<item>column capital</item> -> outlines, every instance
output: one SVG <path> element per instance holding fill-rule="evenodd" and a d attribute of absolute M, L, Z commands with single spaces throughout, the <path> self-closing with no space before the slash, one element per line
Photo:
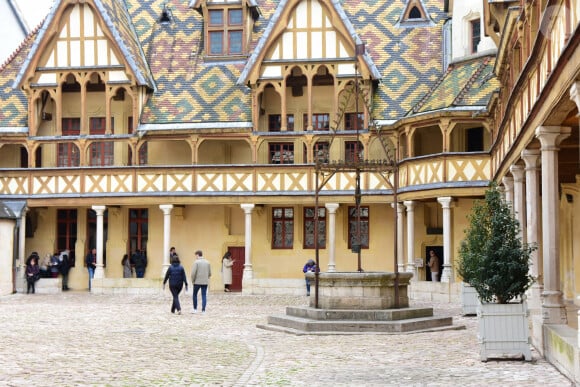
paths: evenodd
<path fill-rule="evenodd" d="M 541 152 L 539 149 L 526 149 L 521 152 L 521 157 L 524 161 L 526 170 L 533 170 L 538 169 L 538 162 Z"/>
<path fill-rule="evenodd" d="M 251 214 L 254 208 L 255 208 L 255 204 L 249 204 L 243 203 L 245 204 L 240 204 L 240 206 L 244 211 L 247 214 Z"/>
<path fill-rule="evenodd" d="M 512 173 L 514 181 L 520 183 L 518 182 L 523 182 L 524 180 L 525 171 L 523 166 L 518 164 L 514 164 L 510 166 L 510 172 Z"/>
<path fill-rule="evenodd" d="M 104 211 L 106 210 L 106 206 L 100 205 L 94 205 L 91 207 L 97 214 L 98 215 L 103 215 Z"/>
<path fill-rule="evenodd" d="M 325 206 L 326 210 L 327 209 L 330 214 L 335 213 L 338 208 L 339 208 L 339 204 L 337 203 L 326 203 Z"/>
<path fill-rule="evenodd" d="M 550 150 L 555 151 L 564 139 L 570 136 L 571 132 L 571 127 L 555 126 L 539 126 L 535 132 L 536 137 L 540 140 L 541 146 L 541 151 Z"/>
<path fill-rule="evenodd" d="M 404 205 L 401 203 L 397 203 L 397 211 L 398 213 L 402 213 L 404 209 Z M 391 207 L 394 208 L 395 208 L 395 203 L 391 203 Z"/>
<path fill-rule="evenodd" d="M 416 201 L 407 200 L 409 201 L 404 201 L 403 203 L 407 209 L 407 212 L 410 212 L 414 210 L 415 202 Z"/>
<path fill-rule="evenodd" d="M 576 105 L 579 110 L 580 110 L 580 82 L 574 82 L 570 88 L 569 93 L 570 91 L 570 98 Z"/>
<path fill-rule="evenodd" d="M 513 190 L 514 180 L 512 176 L 505 176 L 502 178 L 502 182 L 506 190 Z"/>
<path fill-rule="evenodd" d="M 449 208 L 453 207 L 454 202 L 453 201 L 453 197 L 441 197 L 437 198 L 437 200 L 442 206 L 444 208 Z"/>
<path fill-rule="evenodd" d="M 170 214 L 172 210 L 175 207 L 171 204 L 167 204 L 165 205 L 159 205 L 159 207 L 163 212 L 166 215 Z"/>

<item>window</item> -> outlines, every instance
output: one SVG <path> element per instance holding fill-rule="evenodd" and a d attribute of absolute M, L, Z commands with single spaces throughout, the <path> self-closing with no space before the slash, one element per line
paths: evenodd
<path fill-rule="evenodd" d="M 138 249 L 146 254 L 148 238 L 148 209 L 129 209 L 129 251 L 132 253 Z"/>
<path fill-rule="evenodd" d="M 315 164 L 316 163 L 318 162 L 323 163 L 328 163 L 329 161 L 329 143 L 327 142 L 318 142 L 314 144 L 313 155 Z"/>
<path fill-rule="evenodd" d="M 411 19 L 423 19 L 422 14 L 420 10 L 417 6 L 413 6 L 410 11 L 409 14 L 408 18 Z"/>
<path fill-rule="evenodd" d="M 207 49 L 209 56 L 232 55 L 241 55 L 243 52 L 243 12 L 241 8 L 225 8 L 223 9 L 210 9 L 208 12 L 208 24 L 207 28 L 208 34 L 208 42 L 209 46 Z"/>
<path fill-rule="evenodd" d="M 78 167 L 80 164 L 80 157 L 79 148 L 75 144 L 69 143 L 60 143 L 58 146 L 58 156 L 57 165 L 60 167 Z M 81 132 L 81 118 L 62 118 L 62 136 L 78 136 Z"/>
<path fill-rule="evenodd" d="M 293 249 L 294 216 L 293 207 L 274 207 L 272 210 L 272 249 Z"/>
<path fill-rule="evenodd" d="M 57 209 L 57 240 L 56 247 L 58 252 L 61 252 L 65 250 L 69 250 L 69 262 L 72 268 L 75 266 L 75 247 L 77 239 L 77 209 Z"/>
<path fill-rule="evenodd" d="M 281 129 L 281 115 L 279 114 L 272 114 L 268 116 L 268 130 L 271 132 L 279 132 Z M 287 117 L 287 131 L 293 131 L 294 129 L 294 117 L 292 114 L 288 114 Z"/>
<path fill-rule="evenodd" d="M 316 207 L 304 207 L 304 249 L 315 249 L 315 221 Z M 318 247 L 322 249 L 326 247 L 326 207 L 318 207 Z"/>
<path fill-rule="evenodd" d="M 481 36 L 480 23 L 480 19 L 476 19 L 471 21 L 470 20 L 471 38 L 471 46 L 470 44 L 471 53 L 477 53 L 477 49 L 479 42 L 480 44 Z"/>
<path fill-rule="evenodd" d="M 269 156 L 270 164 L 294 164 L 294 143 L 270 143 L 269 146 Z"/>
<path fill-rule="evenodd" d="M 96 142 L 91 144 L 89 150 L 90 154 L 89 161 L 91 166 L 106 166 L 113 165 L 114 161 L 114 142 Z M 105 134 L 105 117 L 91 117 L 89 121 L 89 133 L 92 135 L 101 135 Z M 111 128 L 113 128 L 114 121 L 112 117 L 111 120 Z"/>
<path fill-rule="evenodd" d="M 88 249 L 97 248 L 96 238 L 97 232 L 97 215 L 95 211 L 91 209 L 87 209 L 87 239 Z M 108 210 L 105 210 L 103 217 L 103 246 L 105 246 L 108 239 Z M 103 264 L 106 268 L 106 248 L 103 251 Z"/>
<path fill-rule="evenodd" d="M 369 248 L 369 208 L 366 206 L 360 206 L 360 224 L 357 221 L 357 214 L 356 207 L 353 206 L 348 208 L 349 224 L 349 248 L 352 249 L 354 245 L 359 245 L 363 248 Z M 360 225 L 360 243 L 358 243 L 359 241 L 358 235 L 359 229 L 356 225 Z"/>
<path fill-rule="evenodd" d="M 345 113 L 345 130 L 356 130 L 357 128 L 355 125 L 359 125 L 358 126 L 358 130 L 362 130 L 364 127 L 364 114 L 362 113 L 358 113 L 358 122 L 356 122 L 357 113 Z"/>
<path fill-rule="evenodd" d="M 361 142 L 351 141 L 346 141 L 345 144 L 345 161 L 351 163 L 352 163 L 364 160 L 364 150 L 363 146 Z"/>
<path fill-rule="evenodd" d="M 315 130 L 329 130 L 329 114 L 323 113 L 315 113 L 317 114 L 312 114 L 312 129 Z M 308 115 L 304 113 L 303 117 L 303 121 L 304 127 L 308 127 Z"/>

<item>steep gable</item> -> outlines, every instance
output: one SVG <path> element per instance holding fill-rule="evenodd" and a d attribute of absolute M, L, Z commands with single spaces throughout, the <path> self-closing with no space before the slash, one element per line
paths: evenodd
<path fill-rule="evenodd" d="M 137 84 L 154 88 L 154 83 L 141 47 L 134 30 L 127 10 L 119 0 L 98 0 L 79 2 L 63 0 L 56 4 L 47 17 L 21 70 L 15 80 L 15 86 L 19 86 L 28 80 L 37 85 L 48 85 L 57 84 L 57 70 L 77 68 L 119 68 L 109 73 L 109 81 L 128 81 L 133 78 Z M 42 73 L 35 74 L 37 69 L 43 69 Z M 79 51 L 82 55 L 70 55 Z"/>

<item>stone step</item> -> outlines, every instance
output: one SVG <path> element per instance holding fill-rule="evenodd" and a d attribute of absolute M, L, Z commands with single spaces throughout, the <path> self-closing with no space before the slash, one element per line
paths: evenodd
<path fill-rule="evenodd" d="M 427 331 L 431 329 L 446 327 L 452 327 L 452 317 L 426 317 L 392 321 L 344 320 L 314 320 L 306 318 L 286 315 L 275 315 L 269 316 L 267 321 L 269 326 L 275 326 L 292 329 L 298 331 L 311 333 L 312 332 L 318 332 L 369 333 L 373 332 L 392 333 L 406 333 L 418 331 Z"/>
<path fill-rule="evenodd" d="M 316 320 L 347 320 L 370 321 L 393 321 L 433 316 L 433 308 L 413 308 L 391 309 L 370 310 L 318 309 L 310 307 L 286 307 L 286 314 L 290 316 L 306 318 Z"/>

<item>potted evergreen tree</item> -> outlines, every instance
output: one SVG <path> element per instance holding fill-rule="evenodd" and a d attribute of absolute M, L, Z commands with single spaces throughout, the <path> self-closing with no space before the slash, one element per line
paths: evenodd
<path fill-rule="evenodd" d="M 479 321 L 479 335 L 481 360 L 486 361 L 490 355 L 507 355 L 522 354 L 526 360 L 531 360 L 529 341 L 528 312 L 525 300 L 525 293 L 535 281 L 529 271 L 531 253 L 537 248 L 522 242 L 519 223 L 512 213 L 510 205 L 503 200 L 497 186 L 493 182 L 485 194 L 485 199 L 475 203 L 468 218 L 470 223 L 459 251 L 458 270 L 464 281 L 474 288 L 481 303 L 477 313 Z"/>

